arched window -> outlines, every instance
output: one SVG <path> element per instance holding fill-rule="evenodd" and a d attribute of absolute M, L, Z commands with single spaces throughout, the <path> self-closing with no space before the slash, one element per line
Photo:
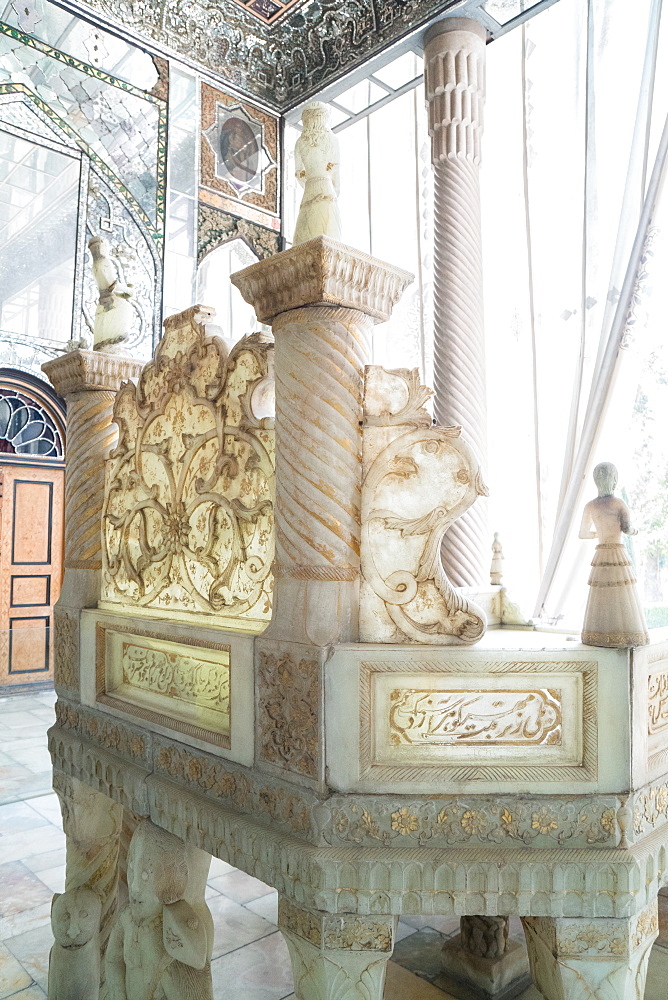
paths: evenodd
<path fill-rule="evenodd" d="M 64 461 L 65 437 L 64 403 L 43 380 L 28 373 L 0 367 L 0 460 L 8 455 Z"/>

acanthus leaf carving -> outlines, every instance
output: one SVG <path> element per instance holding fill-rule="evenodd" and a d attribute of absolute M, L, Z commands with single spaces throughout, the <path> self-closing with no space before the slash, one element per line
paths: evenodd
<path fill-rule="evenodd" d="M 452 523 L 468 509 L 479 495 L 487 495 L 478 464 L 469 446 L 461 438 L 461 427 L 432 427 L 422 406 L 430 393 L 419 384 L 418 373 L 400 369 L 390 372 L 376 366 L 367 366 L 363 442 L 362 535 L 361 558 L 363 580 L 360 605 L 360 625 L 362 641 L 462 644 L 476 642 L 486 630 L 484 611 L 452 587 L 444 571 L 440 554 L 442 539 Z"/>
<path fill-rule="evenodd" d="M 260 333 L 240 340 L 228 357 L 222 341 L 206 334 L 206 323 L 213 313 L 204 307 L 194 307 L 165 321 L 165 335 L 150 363 L 144 368 L 138 384 L 124 383 L 117 396 L 113 417 L 120 427 L 119 442 L 108 461 L 103 516 L 103 600 L 110 603 L 181 612 L 203 612 L 223 621 L 235 616 L 258 622 L 268 621 L 271 609 L 273 541 L 274 449 L 273 420 L 254 414 L 254 393 L 269 379 L 272 344 Z"/>

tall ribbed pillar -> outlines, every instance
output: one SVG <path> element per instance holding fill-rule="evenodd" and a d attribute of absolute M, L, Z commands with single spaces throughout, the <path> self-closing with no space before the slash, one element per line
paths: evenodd
<path fill-rule="evenodd" d="M 326 237 L 319 237 L 256 264 L 231 277 L 262 322 L 272 322 L 275 339 L 276 427 L 276 546 L 273 620 L 264 636 L 320 645 L 357 640 L 360 566 L 361 428 L 364 366 L 370 359 L 370 338 L 373 325 L 386 319 L 412 276 Z"/>
<path fill-rule="evenodd" d="M 435 390 L 434 409 L 437 422 L 442 425 L 460 425 L 484 468 L 486 457 L 486 414 L 479 173 L 485 66 L 485 29 L 475 21 L 465 18 L 446 18 L 428 29 L 425 40 L 425 80 L 434 171 L 434 386 Z M 443 541 L 442 556 L 446 573 L 454 586 L 481 585 L 487 582 L 489 541 L 485 500 L 480 500 L 450 527 Z"/>
<path fill-rule="evenodd" d="M 78 663 L 78 615 L 82 608 L 96 605 L 100 595 L 101 545 L 101 516 L 104 496 L 105 462 L 117 439 L 118 429 L 112 420 L 115 395 L 122 382 L 140 375 L 142 363 L 121 356 L 92 351 L 74 350 L 42 365 L 43 370 L 59 394 L 67 400 L 67 429 L 65 487 L 65 575 L 59 599 L 54 610 L 54 671 L 56 688 L 59 693 L 77 697 L 79 690 Z"/>

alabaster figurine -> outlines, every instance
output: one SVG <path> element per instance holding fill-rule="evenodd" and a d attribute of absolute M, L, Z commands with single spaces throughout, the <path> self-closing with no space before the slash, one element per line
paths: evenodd
<path fill-rule="evenodd" d="M 95 236 L 89 241 L 88 246 L 92 256 L 92 268 L 94 277 L 99 290 L 99 300 L 95 315 L 93 345 L 93 350 L 111 353 L 122 352 L 129 337 L 135 312 L 130 301 L 133 294 L 132 287 L 121 280 L 117 267 L 110 255 L 109 244 L 101 236 Z"/>
<path fill-rule="evenodd" d="M 105 957 L 105 991 L 109 1000 L 194 1000 L 213 1000 L 209 959 L 210 950 L 206 927 L 193 907 L 183 898 L 187 888 L 189 872 L 185 846 L 181 840 L 144 819 L 136 828 L 129 846 L 127 868 L 128 904 L 119 915 L 111 933 Z"/>
<path fill-rule="evenodd" d="M 503 570 L 502 563 L 504 558 L 502 546 L 499 540 L 499 533 L 495 532 L 492 547 L 492 559 L 490 569 L 490 584 L 493 586 L 502 585 L 502 578 Z"/>
<path fill-rule="evenodd" d="M 304 191 L 293 238 L 293 245 L 304 243 L 321 235 L 329 236 L 337 240 L 341 240 L 341 223 L 337 200 L 339 192 L 339 149 L 338 140 L 329 127 L 329 112 L 326 106 L 318 101 L 306 106 L 302 113 L 303 130 L 295 145 L 295 164 L 296 176 Z"/>
<path fill-rule="evenodd" d="M 85 886 L 53 896 L 51 912 L 51 924 L 55 941 L 49 954 L 48 1000 L 98 1000 L 100 981 L 100 959 L 99 928 L 101 912 L 101 901 L 97 894 Z"/>
<path fill-rule="evenodd" d="M 590 587 L 582 634 L 582 642 L 591 645 L 609 647 L 634 647 L 648 644 L 649 640 L 646 623 L 635 586 L 636 582 L 631 564 L 620 534 L 636 534 L 637 530 L 631 527 L 629 508 L 622 500 L 614 496 L 617 479 L 617 469 L 610 463 L 600 463 L 594 470 L 593 476 L 599 495 L 585 506 L 579 538 L 598 538 L 588 583 Z"/>

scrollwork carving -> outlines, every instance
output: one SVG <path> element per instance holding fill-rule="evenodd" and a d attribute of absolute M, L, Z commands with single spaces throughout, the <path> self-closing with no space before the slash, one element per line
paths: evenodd
<path fill-rule="evenodd" d="M 269 375 L 268 355 L 273 345 L 259 333 L 239 341 L 228 358 L 222 341 L 206 335 L 205 325 L 212 311 L 196 306 L 165 321 L 165 335 L 137 384 L 125 384 L 117 395 L 113 417 L 120 429 L 118 445 L 108 461 L 103 518 L 103 601 L 169 612 L 206 613 L 223 622 L 233 616 L 263 623 L 270 617 L 271 565 L 273 554 L 273 428 L 271 419 L 253 417 L 253 390 Z"/>
<path fill-rule="evenodd" d="M 458 644 L 476 642 L 485 631 L 485 617 L 481 609 L 453 589 L 445 574 L 440 557 L 441 542 L 450 525 L 486 491 L 476 458 L 460 437 L 461 427 L 429 427 L 422 405 L 430 393 L 418 383 L 417 374 L 401 370 L 391 372 L 369 365 L 366 370 L 363 464 L 361 561 L 363 578 L 360 603 L 360 637 L 364 641 Z"/>

